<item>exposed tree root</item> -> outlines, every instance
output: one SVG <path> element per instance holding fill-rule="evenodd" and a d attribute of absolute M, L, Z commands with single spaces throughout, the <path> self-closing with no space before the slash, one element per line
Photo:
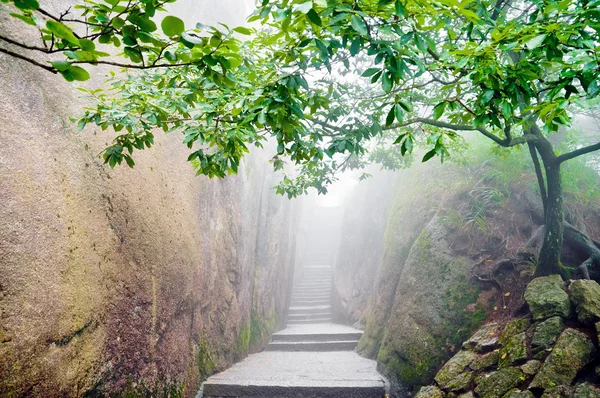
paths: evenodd
<path fill-rule="evenodd" d="M 587 256 L 587 259 L 577 267 L 581 272 L 585 279 L 590 279 L 589 271 L 588 268 L 594 266 L 600 270 L 600 244 L 589 237 L 583 232 L 576 228 L 568 222 L 564 222 L 564 236 L 563 247 L 567 247 L 577 253 L 581 253 Z M 527 243 L 527 247 L 539 250 L 543 240 L 545 231 L 545 227 L 541 226 L 532 236 Z"/>

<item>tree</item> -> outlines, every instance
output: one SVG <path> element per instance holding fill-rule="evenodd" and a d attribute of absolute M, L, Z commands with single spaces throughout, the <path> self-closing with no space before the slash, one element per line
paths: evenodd
<path fill-rule="evenodd" d="M 83 19 L 69 19 L 69 12 L 56 16 L 44 11 L 35 0 L 11 0 L 20 11 L 11 15 L 39 28 L 44 44 L 37 46 L 2 37 L 1 51 L 62 74 L 68 80 L 87 78 L 87 72 L 79 65 L 104 63 L 138 69 L 141 73 L 115 78 L 114 92 L 88 91 L 98 103 L 80 118 L 80 128 L 90 123 L 122 132 L 103 155 L 111 167 L 124 161 L 133 166 L 132 151 L 152 144 L 154 129 L 182 131 L 198 174 L 221 177 L 236 172 L 248 144 L 259 146 L 269 137 L 277 142 L 277 153 L 271 161 L 278 171 L 288 159 L 299 168 L 295 177 L 285 175 L 277 190 L 294 197 L 312 187 L 324 193 L 339 170 L 361 168 L 373 161 L 394 169 L 409 160 L 416 143 L 427 147 L 423 162 L 437 156 L 443 161 L 460 142 L 460 132 L 473 131 L 504 147 L 527 146 L 536 170 L 545 216 L 537 275 L 560 273 L 560 255 L 565 232 L 560 164 L 599 149 L 600 142 L 568 148 L 559 155 L 547 136 L 570 123 L 572 111 L 586 108 L 600 92 L 600 39 L 600 0 L 481 0 L 468 2 L 455 0 L 335 0 L 263 0 L 249 21 L 260 21 L 262 29 L 202 27 L 187 31 L 178 17 L 166 16 L 161 23 L 163 36 L 158 33 L 155 13 L 166 1 L 146 0 L 85 2 L 78 7 Z M 567 227 L 568 240 L 579 241 L 591 258 L 581 266 L 600 265 L 600 250 L 582 233 Z M 96 42 L 124 48 L 122 54 L 130 64 L 103 60 L 110 55 L 95 50 Z M 62 52 L 67 58 L 47 65 L 23 53 L 26 49 L 46 55 Z M 235 34 L 249 34 L 249 40 L 239 40 Z"/>

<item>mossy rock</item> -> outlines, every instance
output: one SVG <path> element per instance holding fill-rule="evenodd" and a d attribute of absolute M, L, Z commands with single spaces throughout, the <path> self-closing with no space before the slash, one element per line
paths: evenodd
<path fill-rule="evenodd" d="M 571 398 L 573 393 L 573 388 L 570 386 L 561 385 L 546 389 L 540 398 Z"/>
<path fill-rule="evenodd" d="M 548 319 L 536 325 L 534 330 L 534 334 L 532 340 L 532 347 L 545 349 L 553 345 L 558 337 L 562 331 L 564 327 L 563 319 L 558 316 L 548 318 Z"/>
<path fill-rule="evenodd" d="M 569 289 L 571 300 L 575 308 L 577 315 L 577 319 L 581 322 L 590 325 L 600 320 L 600 285 L 596 282 L 592 280 L 578 280 L 571 282 Z"/>
<path fill-rule="evenodd" d="M 593 359 L 596 349 L 593 343 L 585 334 L 573 329 L 566 329 L 560 336 L 552 351 L 546 360 L 540 371 L 534 378 L 529 387 L 545 389 L 562 385 L 567 386 L 571 384 L 579 370 L 589 363 Z"/>
<path fill-rule="evenodd" d="M 420 388 L 420 389 L 417 393 L 414 398 L 444 398 L 444 394 L 443 393 L 438 387 L 434 386 L 425 386 Z"/>
<path fill-rule="evenodd" d="M 445 389 L 450 391 L 457 392 L 468 390 L 471 386 L 474 378 L 474 375 L 470 372 L 464 372 L 459 375 L 446 384 Z"/>
<path fill-rule="evenodd" d="M 504 345 L 508 344 L 509 340 L 514 336 L 527 330 L 531 324 L 531 318 L 521 318 L 517 319 L 511 321 L 506 324 L 501 335 L 499 340 L 500 344 Z"/>
<path fill-rule="evenodd" d="M 527 349 L 527 337 L 525 332 L 523 332 L 518 334 L 511 337 L 505 347 L 500 350 L 500 357 L 498 361 L 498 366 L 501 368 L 509 366 L 526 361 L 528 356 Z"/>
<path fill-rule="evenodd" d="M 507 367 L 509 368 L 504 368 L 483 377 L 478 380 L 478 384 L 474 392 L 481 398 L 502 398 L 507 392 L 516 387 L 525 379 L 523 373 L 519 368 L 513 367 Z"/>
<path fill-rule="evenodd" d="M 600 398 L 600 390 L 598 387 L 594 386 L 589 383 L 578 384 L 575 388 L 574 395 L 573 393 L 573 398 Z"/>
<path fill-rule="evenodd" d="M 472 391 L 468 391 L 468 392 L 462 394 L 457 397 L 459 398 L 475 398 L 474 393 Z"/>
<path fill-rule="evenodd" d="M 504 398 L 534 398 L 534 395 L 528 390 L 521 391 L 517 389 L 509 392 L 502 397 Z"/>
<path fill-rule="evenodd" d="M 538 372 L 542 365 L 541 361 L 537 360 L 532 360 L 526 362 L 526 363 L 521 366 L 521 369 L 526 376 L 532 376 L 536 374 Z"/>
<path fill-rule="evenodd" d="M 490 351 L 498 347 L 499 339 L 498 324 L 494 323 L 491 323 L 483 326 L 472 335 L 468 340 L 464 342 L 463 347 L 470 350 L 481 353 Z"/>
<path fill-rule="evenodd" d="M 534 320 L 541 320 L 556 316 L 560 316 L 564 318 L 568 317 L 570 312 L 570 303 L 568 294 L 563 289 L 564 283 L 560 275 L 549 276 L 537 278 L 530 282 L 526 289 L 524 297 L 528 304 Z"/>
<path fill-rule="evenodd" d="M 475 371 L 479 372 L 480 371 L 485 370 L 497 365 L 500 355 L 500 350 L 495 350 L 483 355 L 471 363 L 470 368 Z"/>
<path fill-rule="evenodd" d="M 443 388 L 446 389 L 449 383 L 459 375 L 477 358 L 477 354 L 466 350 L 460 351 L 445 364 L 440 370 L 435 377 L 435 381 Z"/>

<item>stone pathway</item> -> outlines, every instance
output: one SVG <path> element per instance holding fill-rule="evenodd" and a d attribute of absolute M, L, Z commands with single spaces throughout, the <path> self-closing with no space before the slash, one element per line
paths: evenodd
<path fill-rule="evenodd" d="M 272 339 L 263 352 L 252 355 L 223 372 L 212 376 L 203 385 L 203 390 L 198 397 L 215 398 L 235 397 L 254 398 L 262 397 L 285 398 L 289 397 L 382 398 L 385 393 L 384 378 L 376 371 L 376 362 L 359 356 L 354 351 L 362 332 L 350 327 L 332 323 L 331 298 L 332 270 L 328 266 L 315 266 L 304 267 L 302 276 L 294 286 L 289 311 L 287 328 L 273 335 Z"/>

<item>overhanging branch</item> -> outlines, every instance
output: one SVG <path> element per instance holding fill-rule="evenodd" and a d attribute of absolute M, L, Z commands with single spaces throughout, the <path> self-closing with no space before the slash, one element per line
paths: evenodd
<path fill-rule="evenodd" d="M 558 163 L 561 163 L 579 156 L 587 154 L 595 151 L 600 150 L 600 142 L 597 143 L 586 147 L 581 148 L 565 154 L 558 156 L 557 159 Z"/>

